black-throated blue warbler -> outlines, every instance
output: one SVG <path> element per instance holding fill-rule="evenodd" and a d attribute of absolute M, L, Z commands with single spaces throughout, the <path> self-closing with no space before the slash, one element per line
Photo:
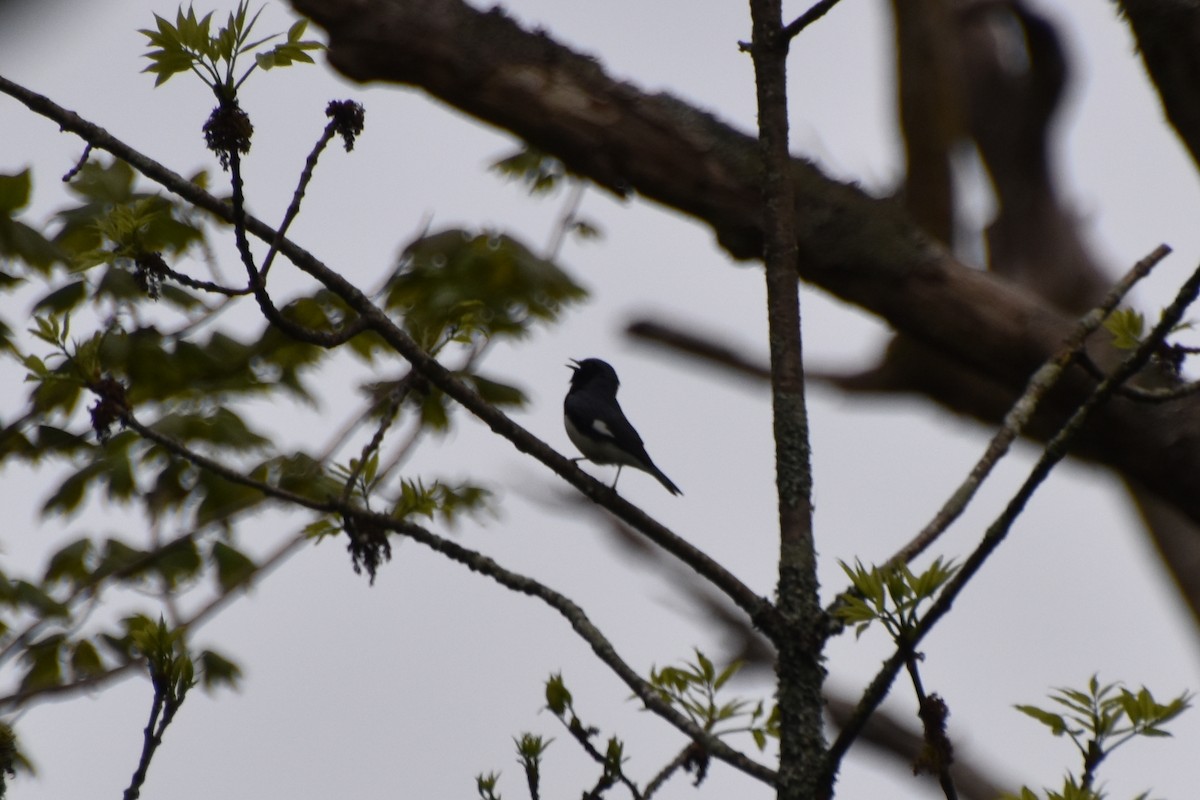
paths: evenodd
<path fill-rule="evenodd" d="M 655 465 L 646 451 L 642 439 L 625 416 L 616 398 L 620 380 L 612 366 L 600 359 L 588 358 L 568 365 L 573 371 L 568 392 L 564 401 L 564 423 L 569 438 L 583 455 L 581 460 L 587 460 L 600 465 L 617 465 L 618 469 L 612 488 L 615 489 L 622 466 L 631 466 L 648 473 L 657 479 L 673 494 L 682 494 L 681 490 Z"/>

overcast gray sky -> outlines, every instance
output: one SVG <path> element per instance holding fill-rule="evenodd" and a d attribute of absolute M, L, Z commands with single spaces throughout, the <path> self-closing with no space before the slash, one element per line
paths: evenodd
<path fill-rule="evenodd" d="M 151 769 L 145 797 L 472 797 L 474 774 L 501 769 L 507 798 L 525 793 L 510 738 L 526 729 L 556 737 L 544 767 L 545 796 L 569 796 L 594 778 L 594 771 L 541 708 L 544 677 L 561 669 L 585 721 L 626 739 L 630 772 L 646 780 L 683 744 L 676 733 L 637 706 L 556 615 L 412 544 L 400 544 L 373 587 L 352 572 L 341 540 L 308 548 L 194 637 L 237 657 L 247 673 L 241 691 L 189 698 Z M 619 333 L 628 317 L 647 314 L 703 327 L 737 347 L 766 356 L 762 274 L 753 264 L 732 264 L 705 229 L 662 208 L 588 192 L 581 211 L 605 232 L 601 242 L 567 245 L 561 262 L 594 296 L 551 331 L 489 355 L 487 367 L 521 385 L 533 401 L 518 420 L 564 452 L 575 455 L 560 425 L 567 358 L 604 357 L 621 373 L 623 404 L 658 464 L 686 493 L 672 498 L 649 476 L 626 472 L 620 490 L 766 595 L 773 591 L 776 541 L 769 408 L 765 392 L 632 344 Z M 925 685 L 948 699 L 956 748 L 999 774 L 1037 786 L 1054 785 L 1078 760 L 1070 747 L 1012 709 L 1012 703 L 1038 703 L 1050 686 L 1082 685 L 1090 675 L 1148 685 L 1164 698 L 1200 684 L 1195 634 L 1142 537 L 1119 483 L 1102 470 L 1068 463 L 1045 486 L 1006 543 L 926 644 Z M 255 76 L 242 99 L 257 131 L 246 168 L 251 210 L 270 221 L 281 216 L 330 98 L 352 98 L 366 105 L 366 130 L 351 156 L 330 149 L 310 190 L 293 237 L 357 283 L 375 285 L 422 222 L 510 230 L 538 248 L 547 241 L 562 197 L 534 201 L 484 167 L 514 147 L 514 141 L 408 89 L 348 85 L 320 64 Z M 1162 116 L 1112 3 L 1038 2 L 1063 27 L 1076 77 L 1057 150 L 1066 188 L 1115 275 L 1163 241 L 1176 253 L 1137 296 L 1144 309 L 1161 305 L 1200 258 L 1197 177 Z M 612 551 L 595 527 L 549 502 L 564 485 L 462 414 L 454 435 L 423 447 L 409 474 L 471 478 L 493 485 L 502 500 L 500 519 L 458 530 L 461 541 L 569 593 L 610 636 L 624 657 L 642 671 L 721 647 L 709 624 L 660 577 Z M 836 559 L 882 560 L 924 524 L 981 452 L 987 431 L 914 401 L 872 402 L 817 389 L 811 400 L 819 550 L 826 598 L 845 585 Z M 137 30 L 176 10 L 172 2 L 27 4 L 1 34 L 0 74 L 54 99 L 185 175 L 201 166 L 221 175 L 199 132 L 213 101 L 204 86 L 184 75 L 155 91 Z M 598 57 L 611 72 L 649 89 L 670 91 L 749 131 L 754 119 L 751 65 L 735 44 L 749 35 L 744 3 L 515 0 L 504 5 L 521 20 Z M 793 147 L 839 177 L 885 192 L 900 174 L 891 89 L 892 58 L 887 3 L 847 0 L 799 39 L 791 60 Z M 90 697 L 36 707 L 19 720 L 18 731 L 42 775 L 17 779 L 14 798 L 117 797 L 136 764 L 152 690 L 140 676 Z M 49 479 L 7 471 L 1 476 L 0 499 L 10 521 L 0 541 L 5 572 L 39 571 L 54 543 L 88 532 L 138 531 L 142 522 L 96 509 L 71 520 L 35 518 Z M 1199 781 L 1200 713 L 1173 723 L 1176 738 L 1120 750 L 1102 772 L 1112 796 L 1190 797 Z M 0 172 L 34 167 L 36 221 L 64 203 L 59 177 L 79 158 L 81 142 L 0 96 Z M 818 293 L 804 290 L 805 348 L 811 366 L 863 366 L 887 338 L 877 322 Z M 254 417 L 285 440 L 319 448 L 341 421 L 364 369 L 324 377 L 322 408 L 258 408 Z M 1028 469 L 1034 451 L 1022 446 L 937 550 L 948 557 L 965 553 Z M 903 767 L 852 756 L 838 784 L 844 797 L 930 797 Z M 855 697 L 887 651 L 875 634 L 841 638 L 829 650 L 830 687 Z M 263 553 L 298 529 L 302 520 L 266 515 L 243 531 L 248 548 Z M 767 798 L 766 789 L 717 763 L 704 794 Z M 21 370 L 5 362 L 4 418 L 22 405 Z M 260 329 L 254 308 L 224 314 L 216 324 L 246 336 Z M 286 29 L 289 9 L 273 2 L 259 23 L 264 32 Z M 908 716 L 915 702 L 899 683 L 888 708 Z M 693 797 L 689 783 L 678 779 L 662 797 Z M 768 697 L 769 683 L 750 680 L 737 690 Z M 279 291 L 306 285 L 276 268 Z M 239 270 L 227 244 L 220 245 L 227 275 Z M 3 309 L 19 322 L 28 305 Z"/>

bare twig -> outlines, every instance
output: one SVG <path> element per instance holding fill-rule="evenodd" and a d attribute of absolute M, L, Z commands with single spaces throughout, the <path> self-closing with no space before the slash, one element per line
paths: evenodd
<path fill-rule="evenodd" d="M 182 705 L 190 688 L 194 685 L 191 681 L 174 674 L 162 673 L 154 657 L 150 657 L 149 662 L 154 694 L 149 720 L 144 730 L 143 750 L 129 786 L 124 793 L 124 800 L 137 800 L 145 780 L 152 758 L 161 744 L 165 731 Z"/>
<path fill-rule="evenodd" d="M 545 259 L 554 260 L 559 256 L 566 237 L 577 220 L 577 216 L 586 188 L 586 183 L 580 179 L 571 179 L 571 185 L 570 190 L 554 226 L 546 251 Z"/>
<path fill-rule="evenodd" d="M 162 736 L 168 721 L 165 715 L 159 725 L 159 715 L 164 709 L 166 698 L 166 688 L 160 681 L 154 680 L 155 688 L 149 720 L 144 729 L 143 746 L 137 767 L 132 777 L 130 785 L 123 793 L 124 800 L 136 800 L 140 795 L 140 791 L 147 775 L 150 762 L 157 748 L 161 744 Z"/>
<path fill-rule="evenodd" d="M 666 782 L 669 778 L 691 761 L 693 757 L 692 746 L 690 745 L 681 750 L 679 754 L 661 769 L 651 780 L 647 785 L 643 795 L 643 800 L 649 800 Z"/>
<path fill-rule="evenodd" d="M 330 119 L 307 158 L 295 191 L 278 229 L 277 233 L 263 262 L 261 273 L 264 280 L 273 263 L 279 247 L 286 235 L 287 230 L 298 214 L 304 196 L 313 176 L 318 159 L 325 148 L 336 132 L 337 121 Z"/>
<path fill-rule="evenodd" d="M 85 143 L 84 150 L 74 166 L 66 173 L 62 177 L 63 183 L 68 182 L 74 178 L 83 168 L 86 164 L 92 149 L 91 143 Z"/>
<path fill-rule="evenodd" d="M 563 715 L 557 717 L 585 753 L 594 761 L 603 767 L 609 766 L 608 759 L 591 743 L 591 736 L 597 732 L 595 728 L 585 727 L 577 717 L 573 716 L 569 722 Z M 645 800 L 646 796 L 642 794 L 635 783 L 625 775 L 619 764 L 611 765 L 616 769 L 615 779 L 625 786 L 635 800 Z M 589 793 L 584 797 L 595 796 L 599 797 L 601 792 L 606 787 L 601 786 Z M 602 775 L 601 782 L 607 781 L 611 785 L 610 776 Z"/>
<path fill-rule="evenodd" d="M 184 286 L 228 297 L 238 297 L 250 294 L 252 289 L 245 287 L 238 288 L 226 287 L 214 282 L 193 278 L 164 264 L 159 267 L 163 273 Z"/>
<path fill-rule="evenodd" d="M 917 655 L 911 650 L 906 653 L 905 665 L 912 681 L 919 708 L 918 714 L 924 726 L 924 746 L 921 754 L 914 764 L 914 772 L 924 770 L 931 771 L 935 774 L 947 800 L 958 800 L 958 794 L 950 770 L 953 760 L 953 750 L 945 729 L 948 714 L 944 702 L 936 695 L 929 695 L 925 692 L 919 671 Z"/>
<path fill-rule="evenodd" d="M 274 304 L 266 289 L 265 272 L 256 266 L 247 236 L 248 217 L 245 211 L 244 196 L 244 186 L 241 173 L 241 155 L 235 147 L 227 151 L 232 189 L 232 217 L 236 246 L 248 276 L 249 285 L 264 317 L 273 325 L 294 339 L 326 348 L 333 348 L 343 344 L 366 330 L 368 326 L 366 320 L 359 318 L 348 323 L 337 331 L 321 331 L 300 325 L 285 317 Z M 285 239 L 276 231 L 272 238 L 271 253 L 275 252 L 277 248 Z M 298 211 L 298 199 L 294 199 L 293 205 Z"/>
<path fill-rule="evenodd" d="M 1135 401 L 1150 403 L 1163 403 L 1182 398 L 1200 392 L 1200 381 L 1189 381 L 1181 384 L 1157 388 L 1147 388 L 1130 385 L 1119 387 L 1117 394 Z M 1102 370 L 1085 352 L 1080 354 L 1078 361 L 1096 380 L 1101 381 L 1107 376 Z"/>
<path fill-rule="evenodd" d="M 387 432 L 395 420 L 401 405 L 412 389 L 414 376 L 411 372 L 396 383 L 388 393 L 383 403 L 377 404 L 383 407 L 379 417 L 379 423 L 370 441 L 363 447 L 357 460 L 352 467 L 345 481 L 341 499 L 343 503 L 348 502 L 352 495 L 354 483 L 358 480 L 369 460 L 379 449 Z"/>
<path fill-rule="evenodd" d="M 841 0 L 820 0 L 799 17 L 783 28 L 783 35 L 788 39 L 793 38 L 822 17 L 836 5 Z"/>

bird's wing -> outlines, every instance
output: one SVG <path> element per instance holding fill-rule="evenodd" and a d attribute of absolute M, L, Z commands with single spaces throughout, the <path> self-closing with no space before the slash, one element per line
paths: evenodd
<path fill-rule="evenodd" d="M 619 405 L 615 400 L 605 403 L 598 402 L 586 394 L 575 394 L 567 396 L 564 406 L 565 411 L 578 429 L 589 431 L 592 435 L 610 440 L 615 444 L 630 453 L 644 457 L 648 460 L 642 439 L 625 416 Z"/>

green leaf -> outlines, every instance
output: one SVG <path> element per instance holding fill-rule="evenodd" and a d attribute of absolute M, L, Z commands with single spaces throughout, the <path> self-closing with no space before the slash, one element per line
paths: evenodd
<path fill-rule="evenodd" d="M 196 509 L 195 524 L 200 527 L 219 522 L 224 522 L 234 515 L 261 504 L 266 498 L 260 490 L 243 484 L 234 482 L 209 472 L 205 471 L 200 473 L 197 489 L 203 492 L 203 498 Z"/>
<path fill-rule="evenodd" d="M 553 739 L 546 739 L 539 735 L 535 735 L 531 733 L 524 733 L 518 738 L 514 738 L 518 752 L 522 759 L 527 761 L 536 763 L 542 756 Z"/>
<path fill-rule="evenodd" d="M 399 268 L 385 286 L 386 307 L 403 315 L 405 328 L 426 347 L 434 349 L 448 340 L 468 340 L 474 336 L 523 336 L 539 321 L 553 321 L 566 306 L 583 298 L 586 292 L 555 264 L 538 256 L 513 237 L 491 233 L 475 234 L 452 228 L 421 237 L 404 248 Z"/>
<path fill-rule="evenodd" d="M 491 495 L 488 490 L 470 484 L 452 485 L 436 481 L 429 487 L 420 478 L 401 481 L 401 492 L 392 509 L 392 517 L 403 518 L 415 515 L 430 518 L 440 516 L 446 523 L 453 524 L 464 513 L 477 515 L 486 508 L 486 502 Z"/>
<path fill-rule="evenodd" d="M 491 165 L 492 170 L 509 179 L 522 181 L 531 195 L 549 193 L 558 187 L 566 175 L 564 166 L 558 159 L 534 148 L 527 146 L 510 155 L 500 159 Z"/>
<path fill-rule="evenodd" d="M 176 74 L 194 70 L 200 78 L 226 100 L 235 100 L 237 86 L 249 75 L 250 69 L 235 83 L 234 78 L 239 57 L 252 52 L 281 34 L 272 34 L 252 42 L 249 37 L 262 9 L 247 20 L 248 3 L 242 1 L 215 35 L 211 33 L 212 12 L 198 20 L 192 8 L 177 13 L 174 25 L 156 15 L 157 29 L 141 31 L 153 49 L 145 54 L 150 63 L 143 71 L 156 75 L 156 87 Z M 303 21 L 290 26 L 286 43 L 255 56 L 261 67 L 280 66 L 296 61 L 312 61 L 303 51 L 321 48 L 319 42 L 300 40 L 306 25 Z"/>
<path fill-rule="evenodd" d="M 1039 800 L 1038 795 L 1026 787 L 1023 786 L 1019 794 L 1011 794 L 1007 793 L 1001 796 L 1000 800 Z"/>
<path fill-rule="evenodd" d="M 616 737 L 614 736 L 609 738 L 606 748 L 605 757 L 605 770 L 611 773 L 619 770 L 621 764 L 625 759 L 623 755 L 623 743 Z"/>
<path fill-rule="evenodd" d="M 728 664 L 716 678 L 713 684 L 714 690 L 719 690 L 744 666 L 744 662 L 740 660 L 734 660 Z"/>
<path fill-rule="evenodd" d="M 499 773 L 491 772 L 486 775 L 480 774 L 476 776 L 477 791 L 481 800 L 501 800 L 501 796 L 495 793 L 495 789 L 499 778 Z"/>
<path fill-rule="evenodd" d="M 377 450 L 371 453 L 363 467 L 362 476 L 364 483 L 370 486 L 374 484 L 379 464 L 379 454 Z"/>
<path fill-rule="evenodd" d="M 41 587 L 24 580 L 17 580 L 10 584 L 11 597 L 8 601 L 14 605 L 22 606 L 42 616 L 49 617 L 68 617 L 68 611 L 67 607 L 52 597 Z"/>
<path fill-rule="evenodd" d="M 76 584 L 83 584 L 90 576 L 89 563 L 94 551 L 94 545 L 90 539 L 83 538 L 73 542 L 58 550 L 51 558 L 46 570 L 43 580 L 47 584 L 62 580 L 66 580 Z"/>
<path fill-rule="evenodd" d="M 268 480 L 279 488 L 292 492 L 322 499 L 338 495 L 342 489 L 342 484 L 326 472 L 322 465 L 310 456 L 303 453 L 294 453 L 288 456 L 274 458 L 264 462 L 251 476 L 261 480 Z"/>
<path fill-rule="evenodd" d="M 27 206 L 30 198 L 32 186 L 31 172 L 28 168 L 16 174 L 6 174 L 0 173 L 0 213 L 9 216 Z"/>
<path fill-rule="evenodd" d="M 162 615 L 156 624 L 145 615 L 136 615 L 125 620 L 129 637 L 135 651 L 151 660 L 161 662 L 173 654 L 179 632 L 168 629 Z"/>
<path fill-rule="evenodd" d="M 199 655 L 199 660 L 201 667 L 201 684 L 207 690 L 211 690 L 221 686 L 236 688 L 238 683 L 242 676 L 242 671 L 236 663 L 211 650 L 203 650 Z"/>
<path fill-rule="evenodd" d="M 66 253 L 53 242 L 49 240 L 38 230 L 20 221 L 0 216 L 0 256 L 9 256 L 22 262 L 44 275 L 49 273 L 49 267 L 66 259 Z M 16 279 L 9 277 L 6 282 L 10 284 Z"/>
<path fill-rule="evenodd" d="M 167 587 L 173 588 L 198 574 L 203 565 L 199 551 L 194 540 L 190 537 L 186 537 L 161 550 L 153 559 L 152 569 L 160 575 Z"/>
<path fill-rule="evenodd" d="M 198 297 L 188 290 L 172 284 L 166 284 L 160 287 L 160 299 L 164 302 L 186 311 L 200 308 L 204 304 Z"/>
<path fill-rule="evenodd" d="M 73 646 L 69 663 L 73 680 L 83 679 L 104 673 L 105 668 L 103 662 L 94 644 L 86 640 L 77 641 Z"/>
<path fill-rule="evenodd" d="M 335 535 L 341 531 L 341 524 L 336 518 L 325 516 L 317 519 L 304 526 L 303 531 L 306 537 L 320 539 L 328 536 Z"/>
<path fill-rule="evenodd" d="M 1137 347 L 1143 337 L 1145 325 L 1145 319 L 1142 314 L 1131 309 L 1116 309 L 1104 320 L 1104 327 L 1113 337 L 1113 346 L 1122 349 L 1133 349 Z"/>
<path fill-rule="evenodd" d="M 24 432 L 10 428 L 0 438 L 0 459 L 7 459 L 14 458 L 21 459 L 36 463 L 44 454 L 40 448 L 36 446 Z"/>
<path fill-rule="evenodd" d="M 96 569 L 96 575 L 100 576 L 124 572 L 145 559 L 147 554 L 142 550 L 132 547 L 117 539 L 109 539 L 105 542 L 99 564 Z"/>
<path fill-rule="evenodd" d="M 103 207 L 106 211 L 112 206 L 131 202 L 137 197 L 133 191 L 135 176 L 133 168 L 124 161 L 114 159 L 108 162 L 96 161 L 89 161 L 76 174 L 68 185 L 71 192 L 77 196 L 94 204 L 81 207 L 75 212 Z M 69 223 L 73 217 L 68 211 L 65 216 L 61 212 L 58 219 L 63 224 Z M 90 217 L 87 224 L 93 224 Z"/>
<path fill-rule="evenodd" d="M 39 425 L 36 429 L 36 446 L 39 453 L 43 455 L 59 455 L 74 456 L 92 451 L 94 446 L 88 441 L 86 437 L 51 425 Z"/>
<path fill-rule="evenodd" d="M 944 562 L 940 556 L 919 576 L 912 581 L 911 586 L 916 597 L 920 599 L 932 598 L 935 593 L 956 573 L 958 568 L 951 562 Z"/>
<path fill-rule="evenodd" d="M 63 681 L 62 654 L 65 638 L 62 634 L 54 634 L 27 646 L 22 655 L 23 659 L 29 666 L 18 687 L 21 693 L 35 692 L 60 685 Z"/>
<path fill-rule="evenodd" d="M 223 407 L 207 413 L 181 413 L 164 415 L 151 426 L 154 431 L 177 442 L 190 444 L 201 442 L 233 452 L 243 452 L 262 448 L 271 443 L 269 439 L 250 430 L 241 417 L 227 408 Z"/>
<path fill-rule="evenodd" d="M 1068 726 L 1062 716 L 1057 714 L 1052 713 L 1031 705 L 1016 705 L 1015 708 L 1030 717 L 1051 728 L 1053 735 L 1060 736 L 1068 730 Z"/>
<path fill-rule="evenodd" d="M 482 399 L 494 405 L 502 407 L 524 407 L 527 403 L 527 398 L 522 390 L 514 386 L 475 374 L 465 373 L 455 373 L 458 377 L 472 386 Z"/>
<path fill-rule="evenodd" d="M 582 219 L 577 219 L 571 223 L 569 230 L 576 239 L 584 241 L 600 239 L 603 237 L 603 231 L 594 223 L 590 221 Z"/>
<path fill-rule="evenodd" d="M 95 461 L 85 466 L 64 480 L 57 489 L 44 503 L 42 509 L 42 515 L 59 514 L 70 514 L 78 510 L 84 498 L 87 491 L 105 471 L 105 464 L 101 461 Z"/>
<path fill-rule="evenodd" d="M 834 613 L 836 618 L 850 625 L 874 621 L 877 617 L 876 612 L 861 598 L 852 595 L 844 598 L 842 604 L 835 609 Z"/>
<path fill-rule="evenodd" d="M 160 49 L 146 54 L 146 56 L 152 63 L 142 71 L 156 75 L 155 86 L 160 86 L 175 75 L 189 71 L 195 62 L 195 58 L 192 54 L 179 50 Z"/>
<path fill-rule="evenodd" d="M 546 682 L 545 694 L 548 709 L 560 719 L 572 705 L 572 697 L 563 680 L 561 673 L 554 673 Z"/>
<path fill-rule="evenodd" d="M 218 582 L 222 591 L 226 592 L 249 581 L 257 571 L 257 565 L 246 555 L 223 542 L 217 541 L 212 545 L 211 556 L 216 566 Z"/>
<path fill-rule="evenodd" d="M 74 410 L 82 394 L 82 383 L 79 379 L 59 374 L 51 374 L 37 385 L 32 394 L 32 404 L 34 409 L 40 413 L 47 416 L 52 412 L 60 411 L 67 415 Z"/>

